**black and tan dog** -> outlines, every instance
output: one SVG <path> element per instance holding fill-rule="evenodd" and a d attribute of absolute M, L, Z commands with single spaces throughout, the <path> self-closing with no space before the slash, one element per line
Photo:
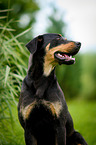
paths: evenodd
<path fill-rule="evenodd" d="M 67 105 L 62 91 L 59 86 L 54 73 L 55 67 L 58 64 L 63 64 L 70 65 L 75 63 L 75 58 L 71 57 L 74 55 L 79 51 L 81 44 L 80 42 L 69 41 L 63 38 L 61 35 L 57 34 L 45 34 L 37 37 L 32 40 L 26 45 L 31 54 L 29 60 L 29 64 L 27 76 L 25 78 L 22 85 L 21 93 L 19 101 L 18 109 L 19 119 L 21 124 L 25 131 L 25 139 L 26 145 L 87 145 L 86 141 L 84 139 L 79 133 L 74 130 L 73 123 L 72 119 L 68 111 Z"/>

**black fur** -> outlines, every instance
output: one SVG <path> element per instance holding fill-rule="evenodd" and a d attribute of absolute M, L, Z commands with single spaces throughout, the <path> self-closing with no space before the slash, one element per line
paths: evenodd
<path fill-rule="evenodd" d="M 66 44 L 72 41 L 63 40 L 65 39 L 58 34 L 46 34 L 37 37 L 32 40 L 26 45 L 29 50 L 31 53 L 31 58 L 29 62 L 29 67 L 27 75 L 24 80 L 22 84 L 21 94 L 20 97 L 18 107 L 18 112 L 19 120 L 25 132 L 25 139 L 26 145 L 87 145 L 86 141 L 84 139 L 79 133 L 74 130 L 73 123 L 72 119 L 69 112 L 68 111 L 67 105 L 62 91 L 57 81 L 56 77 L 54 73 L 54 68 L 50 74 L 51 75 L 45 76 L 43 75 L 44 71 L 44 57 L 46 54 L 45 46 L 46 47 L 49 42 L 50 44 L 50 49 L 61 44 Z M 79 42 L 78 45 L 72 52 L 70 52 L 72 55 L 77 53 L 80 47 L 80 44 Z M 60 105 L 62 105 L 55 109 L 51 107 L 56 105 L 56 103 Z M 25 111 L 28 106 L 29 104 L 29 110 Z M 33 102 L 33 107 L 32 105 Z"/>

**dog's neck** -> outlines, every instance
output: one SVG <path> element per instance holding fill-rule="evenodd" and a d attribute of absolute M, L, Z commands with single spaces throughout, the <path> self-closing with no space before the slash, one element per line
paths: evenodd
<path fill-rule="evenodd" d="M 28 76 L 33 80 L 37 80 L 42 77 L 50 77 L 51 72 L 53 71 L 55 66 L 54 63 L 50 63 L 52 62 L 45 60 L 47 61 L 43 60 L 44 58 L 41 60 L 43 61 L 39 61 L 37 57 L 34 62 L 33 56 L 31 53 L 29 59 L 28 72 Z"/>
<path fill-rule="evenodd" d="M 39 77 L 36 79 L 36 76 L 33 77 L 34 71 L 33 74 L 30 70 L 30 73 L 27 74 L 26 82 L 29 87 L 34 87 L 35 91 L 35 96 L 38 98 L 42 98 L 43 97 L 46 90 L 48 90 L 48 87 L 52 85 L 54 82 L 55 80 L 56 82 L 56 78 L 54 70 L 55 71 L 54 69 L 50 74 L 49 76 L 44 76 L 43 74 Z"/>
<path fill-rule="evenodd" d="M 27 77 L 26 78 L 26 82 L 29 87 L 33 87 L 35 91 L 35 95 L 39 98 L 43 98 L 42 97 L 44 94 L 47 89 L 48 91 L 48 87 L 56 80 L 55 71 L 56 70 L 47 64 L 46 65 L 46 69 L 44 69 L 44 65 L 41 63 L 45 61 L 41 60 L 43 61 L 38 61 L 38 57 L 34 59 L 36 60 L 34 62 L 34 60 L 32 56 L 33 55 L 30 55 L 29 62 Z"/>
<path fill-rule="evenodd" d="M 38 66 L 35 67 L 31 66 L 30 69 L 29 69 L 27 74 L 28 78 L 29 78 L 35 82 L 38 82 L 42 79 L 46 79 L 46 80 L 50 78 L 53 79 L 54 79 L 55 72 L 55 68 L 50 68 L 50 66 L 47 67 L 44 74 L 44 71 L 36 68 Z M 49 71 L 48 69 L 49 67 Z M 47 73 L 47 71 L 48 71 L 48 72 Z"/>

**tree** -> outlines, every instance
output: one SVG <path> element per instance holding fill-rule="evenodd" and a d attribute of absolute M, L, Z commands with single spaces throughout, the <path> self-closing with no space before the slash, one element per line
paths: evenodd
<path fill-rule="evenodd" d="M 12 29 L 16 29 L 15 30 L 13 34 L 17 35 L 18 34 L 22 32 L 30 27 L 33 27 L 31 26 L 35 23 L 35 19 L 36 13 L 39 9 L 39 7 L 37 3 L 35 2 L 37 1 L 31 0 L 13 0 L 15 1 L 11 0 L 1 0 L 0 5 L 0 15 L 3 19 L 4 17 L 6 18 L 2 20 L 2 23 L 5 23 L 10 22 L 8 21 L 12 19 L 13 20 L 10 25 L 11 25 Z M 25 42 L 26 41 L 27 43 L 30 37 L 30 34 L 32 38 L 32 32 L 28 32 L 30 33 L 26 34 L 26 36 L 22 36 L 22 38 L 20 38 L 20 40 Z"/>
<path fill-rule="evenodd" d="M 49 16 L 49 19 L 50 25 L 51 26 L 47 27 L 46 31 L 49 33 L 58 33 L 62 35 L 63 37 L 66 29 L 66 23 L 62 20 L 63 16 L 63 14 L 60 14 L 58 9 L 57 8 L 53 8 L 53 12 L 52 15 Z"/>

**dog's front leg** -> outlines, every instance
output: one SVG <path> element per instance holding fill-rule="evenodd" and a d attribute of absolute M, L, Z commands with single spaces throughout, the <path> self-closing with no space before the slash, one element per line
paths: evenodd
<path fill-rule="evenodd" d="M 37 145 L 37 142 L 35 138 L 27 128 L 25 131 L 25 141 L 26 145 Z"/>
<path fill-rule="evenodd" d="M 66 145 L 66 128 L 62 126 L 61 127 L 57 127 L 57 139 L 56 137 L 57 141 L 57 145 Z"/>
<path fill-rule="evenodd" d="M 74 131 L 72 135 L 71 136 L 67 138 L 67 145 L 88 145 L 84 138 L 82 136 L 79 132 Z"/>

